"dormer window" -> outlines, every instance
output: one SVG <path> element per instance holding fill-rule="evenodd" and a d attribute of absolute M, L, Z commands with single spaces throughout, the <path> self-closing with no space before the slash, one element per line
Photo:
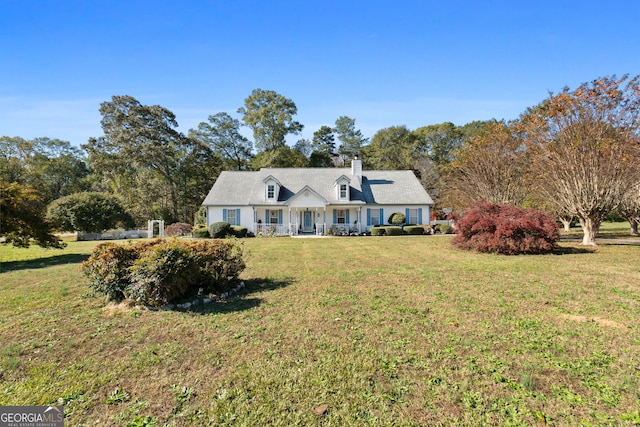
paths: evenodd
<path fill-rule="evenodd" d="M 263 180 L 265 185 L 264 190 L 265 188 L 265 201 L 270 202 L 276 202 L 278 199 L 281 186 L 280 182 L 276 178 L 270 175 Z"/>
<path fill-rule="evenodd" d="M 349 177 L 343 175 L 337 179 L 334 184 L 336 189 L 336 196 L 339 201 L 350 201 L 349 187 L 350 181 Z"/>
<path fill-rule="evenodd" d="M 347 198 L 347 193 L 348 187 L 346 183 L 342 183 L 339 187 L 339 196 L 340 200 L 346 200 Z"/>

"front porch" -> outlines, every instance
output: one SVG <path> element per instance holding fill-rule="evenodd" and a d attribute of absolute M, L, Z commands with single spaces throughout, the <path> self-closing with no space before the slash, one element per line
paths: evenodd
<path fill-rule="evenodd" d="M 255 208 L 253 228 L 257 236 L 281 236 L 316 235 L 320 236 L 329 235 L 341 235 L 358 234 L 362 232 L 359 220 L 361 208 L 332 208 L 328 210 L 323 206 L 321 207 L 292 207 L 277 209 L 273 207 Z"/>
<path fill-rule="evenodd" d="M 255 223 L 254 228 L 256 236 L 292 236 L 305 235 L 328 236 L 334 235 L 335 236 L 355 234 L 360 232 L 355 225 L 350 226 L 347 224 L 334 224 L 316 223 L 311 226 L 301 228 L 300 224 L 293 223 L 283 224 L 271 224 Z"/>

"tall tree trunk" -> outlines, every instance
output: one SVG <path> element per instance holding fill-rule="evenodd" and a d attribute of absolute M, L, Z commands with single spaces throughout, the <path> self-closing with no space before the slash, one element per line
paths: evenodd
<path fill-rule="evenodd" d="M 559 217 L 560 222 L 563 224 L 563 229 L 566 233 L 567 232 L 571 231 L 571 222 L 572 218 L 563 217 Z"/>
<path fill-rule="evenodd" d="M 638 231 L 639 222 L 636 220 L 632 219 L 628 222 L 630 222 L 630 235 L 633 236 L 638 236 L 640 235 Z"/>
<path fill-rule="evenodd" d="M 587 245 L 596 246 L 595 238 L 599 230 L 600 222 L 591 218 L 580 218 L 580 223 L 583 230 L 584 235 L 583 236 L 583 240 L 582 244 Z"/>

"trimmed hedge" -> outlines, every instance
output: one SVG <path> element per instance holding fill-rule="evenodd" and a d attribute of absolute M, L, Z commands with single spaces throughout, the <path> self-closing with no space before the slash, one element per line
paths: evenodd
<path fill-rule="evenodd" d="M 402 228 L 398 226 L 375 226 L 370 229 L 371 235 L 374 236 L 385 236 L 385 235 L 389 236 L 393 235 L 395 236 L 403 234 Z"/>
<path fill-rule="evenodd" d="M 550 252 L 555 248 L 555 244 L 559 239 L 559 228 L 552 216 L 544 212 L 531 209 L 521 209 L 514 206 L 480 202 L 472 205 L 459 216 L 455 216 L 457 236 L 452 239 L 452 243 L 459 248 L 483 252 L 503 254 L 537 254 Z"/>
<path fill-rule="evenodd" d="M 219 240 L 182 241 L 158 239 L 121 245 L 109 242 L 96 246 L 89 259 L 82 263 L 82 271 L 89 279 L 89 286 L 95 291 L 106 295 L 110 301 L 120 301 L 127 298 L 152 306 L 162 306 L 191 293 L 195 295 L 200 287 L 209 291 L 224 291 L 232 288 L 233 283 L 244 269 L 243 248 L 237 241 Z"/>
<path fill-rule="evenodd" d="M 228 222 L 215 222 L 209 226 L 209 233 L 211 238 L 218 239 L 223 239 L 228 236 L 233 234 L 231 226 Z"/>
<path fill-rule="evenodd" d="M 424 233 L 424 228 L 421 226 L 405 226 L 404 229 L 405 233 L 409 235 L 423 235 Z"/>
<path fill-rule="evenodd" d="M 372 227 L 370 230 L 371 236 L 384 236 L 386 231 L 384 227 Z"/>
<path fill-rule="evenodd" d="M 399 226 L 389 226 L 385 227 L 385 232 L 387 236 L 398 236 L 403 234 L 402 228 Z"/>
<path fill-rule="evenodd" d="M 247 236 L 248 231 L 246 227 L 242 226 L 231 226 L 232 232 L 233 235 L 238 238 L 243 238 Z"/>
<path fill-rule="evenodd" d="M 192 234 L 194 238 L 208 238 L 210 237 L 209 230 L 206 226 L 205 227 L 197 228 L 193 230 Z"/>

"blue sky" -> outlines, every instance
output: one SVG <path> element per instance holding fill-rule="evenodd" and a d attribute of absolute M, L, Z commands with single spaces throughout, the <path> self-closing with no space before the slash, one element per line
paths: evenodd
<path fill-rule="evenodd" d="M 159 104 L 174 112 L 183 133 L 222 110 L 238 118 L 236 111 L 254 88 L 273 90 L 293 100 L 299 109 L 296 119 L 306 127 L 300 137 L 310 138 L 321 125 L 332 125 L 342 114 L 356 119 L 356 125 L 368 137 L 389 126 L 403 125 L 412 128 L 449 121 L 459 125 L 475 120 L 516 118 L 528 107 L 539 103 L 551 92 L 609 75 L 640 74 L 640 1 L 516 1 L 391 1 L 237 0 L 215 1 L 52 1 L 0 0 L 0 135 L 57 138 L 79 145 L 102 134 L 98 106 L 115 95 L 131 95 L 145 105 Z"/>

